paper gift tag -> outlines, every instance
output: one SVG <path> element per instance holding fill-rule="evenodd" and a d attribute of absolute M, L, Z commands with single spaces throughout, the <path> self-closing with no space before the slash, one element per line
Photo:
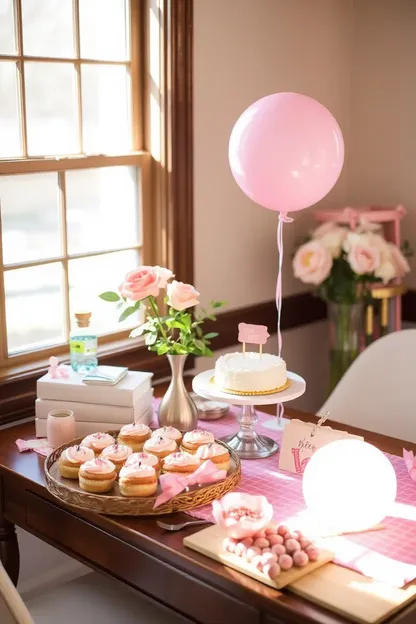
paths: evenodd
<path fill-rule="evenodd" d="M 279 457 L 279 469 L 299 474 L 303 473 L 306 465 L 313 454 L 320 448 L 333 441 L 346 438 L 351 438 L 363 440 L 362 437 L 350 434 L 344 431 L 335 430 L 327 426 L 318 426 L 313 423 L 309 423 L 294 419 L 285 426 Z"/>

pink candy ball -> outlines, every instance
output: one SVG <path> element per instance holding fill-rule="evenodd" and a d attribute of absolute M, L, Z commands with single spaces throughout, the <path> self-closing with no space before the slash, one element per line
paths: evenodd
<path fill-rule="evenodd" d="M 263 573 L 270 577 L 268 578 L 274 579 L 280 574 L 281 570 L 280 566 L 276 563 L 271 563 L 273 564 L 266 564 L 263 568 Z"/>
<path fill-rule="evenodd" d="M 292 538 L 290 538 L 285 541 L 285 546 L 288 553 L 291 553 L 297 551 L 301 549 L 300 543 L 296 540 Z"/>
<path fill-rule="evenodd" d="M 319 549 L 313 546 L 311 546 L 305 549 L 307 550 L 305 551 L 308 556 L 310 561 L 313 562 L 319 561 L 318 560 L 320 555 L 319 550 Z"/>
<path fill-rule="evenodd" d="M 259 538 L 255 539 L 254 544 L 256 547 L 262 548 L 266 548 L 270 547 L 270 545 L 269 540 L 264 537 L 257 537 Z"/>
<path fill-rule="evenodd" d="M 266 553 L 262 555 L 262 565 L 270 564 L 272 563 L 276 563 L 277 561 L 277 556 L 274 554 L 270 552 L 271 553 Z"/>
<path fill-rule="evenodd" d="M 278 563 L 282 571 L 283 570 L 289 570 L 293 565 L 293 560 L 291 556 L 287 554 L 283 554 L 279 556 Z"/>
<path fill-rule="evenodd" d="M 312 542 L 306 538 L 302 538 L 304 539 L 300 539 L 299 544 L 300 542 L 301 549 L 305 550 L 306 548 L 312 544 Z"/>
<path fill-rule="evenodd" d="M 268 535 L 268 538 L 271 545 L 272 546 L 276 544 L 283 544 L 283 537 L 279 535 Z"/>
<path fill-rule="evenodd" d="M 226 537 L 223 541 L 223 548 L 225 551 L 233 553 L 237 544 L 237 541 L 229 537 Z"/>
<path fill-rule="evenodd" d="M 272 552 L 271 551 L 271 548 L 263 548 L 262 551 L 263 554 L 268 553 Z"/>
<path fill-rule="evenodd" d="M 245 557 L 247 551 L 247 547 L 242 543 L 244 542 L 241 542 L 237 543 L 234 550 L 234 554 L 241 557 Z"/>
<path fill-rule="evenodd" d="M 303 551 L 299 550 L 293 553 L 293 562 L 295 566 L 299 567 L 303 567 L 307 565 L 309 561 L 309 559 L 308 555 Z"/>
<path fill-rule="evenodd" d="M 277 529 L 278 529 L 277 525 L 274 524 L 267 527 L 266 528 L 264 531 L 266 536 L 270 538 L 271 535 L 277 535 Z"/>
<path fill-rule="evenodd" d="M 286 549 L 284 545 L 282 544 L 276 544 L 272 546 L 271 551 L 273 553 L 277 555 L 278 556 L 285 554 L 286 554 Z"/>
<path fill-rule="evenodd" d="M 266 533 L 265 530 L 260 530 L 262 531 L 258 531 L 253 537 L 256 538 L 264 538 L 266 537 Z"/>
<path fill-rule="evenodd" d="M 246 552 L 245 557 L 248 562 L 252 561 L 252 560 L 255 556 L 259 556 L 261 553 L 261 552 L 260 548 L 254 547 L 255 546 L 248 548 Z"/>
<path fill-rule="evenodd" d="M 251 561 L 251 565 L 255 568 L 260 568 L 262 565 L 262 555 L 256 555 Z"/>
<path fill-rule="evenodd" d="M 254 542 L 253 538 L 249 537 L 248 537 L 243 540 L 242 541 L 242 542 L 246 548 L 248 548 L 252 546 Z"/>

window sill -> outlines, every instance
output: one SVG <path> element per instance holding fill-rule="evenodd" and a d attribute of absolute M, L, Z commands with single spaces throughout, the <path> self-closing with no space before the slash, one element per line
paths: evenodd
<path fill-rule="evenodd" d="M 1 389 L 0 406 L 0 425 L 35 416 L 34 415 L 34 403 L 37 395 L 36 390 L 36 380 L 47 372 L 49 364 L 47 358 L 22 365 L 9 367 L 0 371 L 0 385 Z M 142 341 L 127 339 L 122 339 L 102 346 L 99 350 L 99 360 L 101 364 L 120 366 L 126 366 L 131 370 L 139 370 L 152 372 L 155 380 L 169 376 L 170 368 L 167 358 L 148 351 Z M 188 358 L 186 369 L 193 366 L 193 358 Z"/>

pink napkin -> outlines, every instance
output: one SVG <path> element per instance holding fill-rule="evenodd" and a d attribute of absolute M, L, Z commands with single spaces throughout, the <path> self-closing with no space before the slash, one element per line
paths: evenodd
<path fill-rule="evenodd" d="M 403 450 L 403 457 L 405 464 L 410 476 L 413 481 L 416 481 L 416 459 L 412 451 L 408 451 L 404 449 Z"/>
<path fill-rule="evenodd" d="M 49 446 L 46 438 L 41 439 L 35 439 L 29 440 L 17 439 L 15 442 L 20 453 L 33 450 L 39 455 L 47 457 L 53 450 L 53 448 Z"/>

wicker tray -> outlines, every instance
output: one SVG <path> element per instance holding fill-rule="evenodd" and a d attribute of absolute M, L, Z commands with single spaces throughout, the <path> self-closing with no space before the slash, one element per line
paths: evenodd
<path fill-rule="evenodd" d="M 117 481 L 110 493 L 96 494 L 86 492 L 80 488 L 76 480 L 67 479 L 60 476 L 58 466 L 58 460 L 63 450 L 68 447 L 81 442 L 83 438 L 81 437 L 57 448 L 49 455 L 45 462 L 45 470 L 46 486 L 49 492 L 69 505 L 107 515 L 125 515 L 132 516 L 168 514 L 181 511 L 186 511 L 209 503 L 235 488 L 241 479 L 241 464 L 238 456 L 231 448 L 226 447 L 230 454 L 230 467 L 226 479 L 217 483 L 201 486 L 194 485 L 187 491 L 182 492 L 156 509 L 153 508 L 156 496 L 143 498 L 121 496 Z M 112 436 L 118 436 L 119 431 L 109 431 Z M 215 440 L 220 444 L 226 446 L 222 441 Z M 160 493 L 160 485 L 156 494 Z"/>

